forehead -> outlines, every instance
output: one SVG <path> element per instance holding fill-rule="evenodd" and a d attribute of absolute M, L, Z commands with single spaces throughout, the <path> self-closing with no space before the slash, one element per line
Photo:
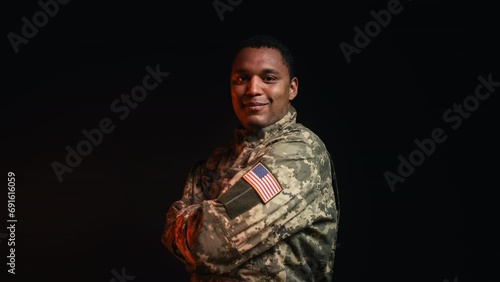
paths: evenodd
<path fill-rule="evenodd" d="M 234 60 L 232 67 L 232 71 L 240 71 L 244 70 L 249 71 L 263 69 L 273 69 L 282 72 L 288 71 L 281 54 L 278 50 L 271 48 L 266 47 L 256 48 L 250 47 L 246 47 L 239 51 Z"/>

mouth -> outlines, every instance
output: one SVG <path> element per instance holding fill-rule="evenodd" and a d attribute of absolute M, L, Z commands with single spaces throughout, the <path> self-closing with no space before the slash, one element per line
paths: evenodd
<path fill-rule="evenodd" d="M 270 103 L 268 102 L 269 103 L 252 102 L 247 102 L 249 103 L 244 103 L 245 108 L 246 108 L 252 111 L 258 111 L 262 109 Z"/>

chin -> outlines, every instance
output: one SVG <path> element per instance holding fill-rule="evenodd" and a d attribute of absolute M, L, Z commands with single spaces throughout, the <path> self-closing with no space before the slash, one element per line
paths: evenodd
<path fill-rule="evenodd" d="M 246 122 L 246 128 L 254 130 L 258 130 L 262 128 L 267 126 L 267 123 L 259 119 L 260 120 L 251 119 L 247 119 Z"/>

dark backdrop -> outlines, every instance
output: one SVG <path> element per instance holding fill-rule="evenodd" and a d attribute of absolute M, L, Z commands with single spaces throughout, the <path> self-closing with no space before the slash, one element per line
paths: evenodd
<path fill-rule="evenodd" d="M 188 281 L 184 267 L 166 251 L 160 241 L 167 207 L 179 198 L 189 166 L 207 155 L 217 145 L 230 140 L 236 121 L 231 106 L 228 81 L 230 50 L 236 40 L 258 32 L 273 33 L 290 45 L 296 57 L 300 86 L 294 105 L 298 111 L 298 121 L 312 129 L 323 139 L 333 156 L 338 176 L 342 207 L 338 250 L 335 265 L 335 281 L 499 281 L 498 204 L 498 128 L 499 87 L 476 106 L 473 99 L 479 76 L 499 82 L 498 27 L 494 5 L 451 1 L 400 1 L 400 12 L 377 31 L 372 27 L 373 37 L 347 61 L 340 48 L 341 42 L 355 46 L 355 27 L 362 29 L 375 18 L 370 12 L 385 9 L 391 1 L 356 1 L 337 3 L 286 1 L 218 1 L 233 7 L 219 18 L 211 0 L 164 3 L 136 1 L 110 3 L 75 1 L 62 5 L 16 53 L 9 39 L 9 32 L 22 36 L 23 16 L 32 22 L 35 14 L 42 9 L 35 0 L 3 4 L 2 114 L 2 174 L 6 184 L 8 171 L 16 173 L 16 275 L 7 274 L 8 238 L 7 188 L 2 192 L 0 241 L 2 281 L 115 281 L 113 272 L 124 272 L 136 281 Z M 64 165 L 68 146 L 74 149 L 86 138 L 81 131 L 98 128 L 100 121 L 109 117 L 115 130 L 104 134 L 100 143 L 59 181 L 51 165 L 54 161 Z M 122 119 L 109 106 L 142 82 L 147 66 L 157 67 L 170 74 Z M 392 191 L 383 173 L 397 173 L 401 158 L 408 160 L 419 149 L 414 140 L 432 139 L 432 131 L 441 128 L 447 137 L 416 165 Z M 442 114 L 465 101 L 470 102 L 468 116 L 459 124 L 444 121 Z"/>

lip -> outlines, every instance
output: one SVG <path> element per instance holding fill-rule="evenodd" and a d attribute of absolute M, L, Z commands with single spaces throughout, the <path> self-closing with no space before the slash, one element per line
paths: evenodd
<path fill-rule="evenodd" d="M 244 103 L 244 106 L 250 110 L 253 111 L 259 111 L 263 109 L 263 108 L 269 104 L 269 103 L 250 102 L 249 102 L 248 103 Z"/>

